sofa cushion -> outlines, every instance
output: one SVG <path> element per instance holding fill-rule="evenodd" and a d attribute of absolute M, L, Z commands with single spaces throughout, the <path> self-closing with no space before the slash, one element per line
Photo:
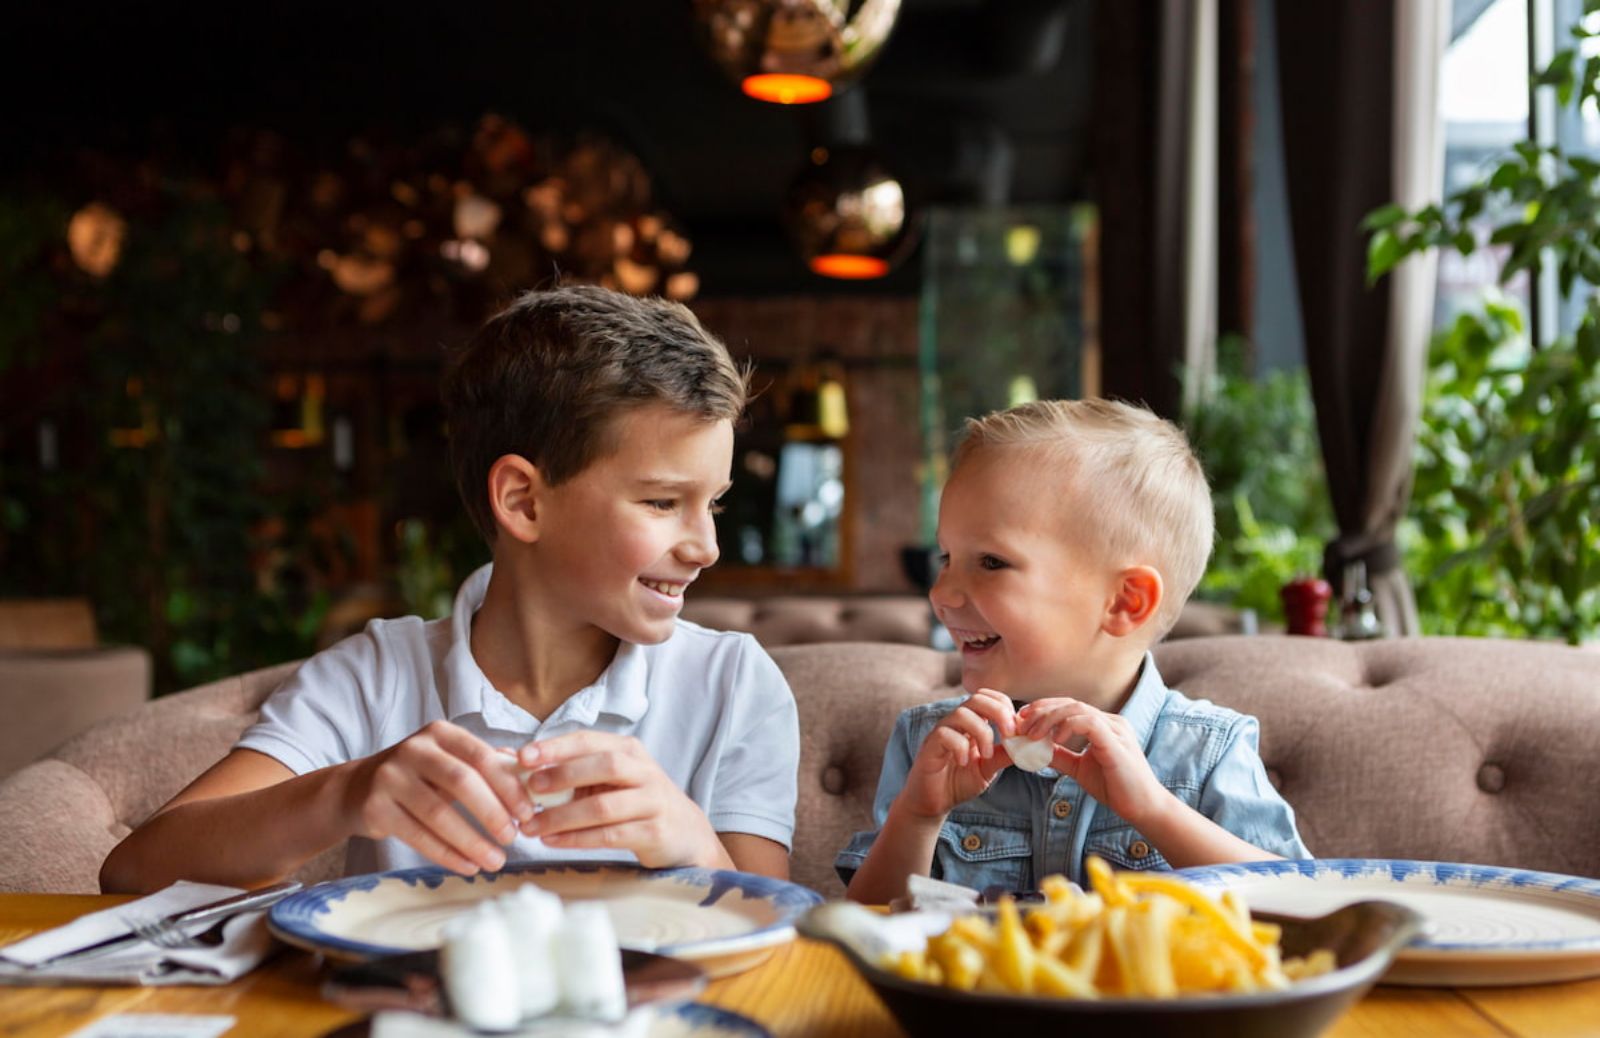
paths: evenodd
<path fill-rule="evenodd" d="M 1302 834 L 1312 853 L 1322 857 L 1385 857 L 1478 862 L 1593 876 L 1600 874 L 1600 803 L 1593 795 L 1600 769 L 1593 748 L 1600 733 L 1600 654 L 1549 644 L 1490 639 L 1427 638 L 1346 643 L 1324 639 L 1264 636 L 1203 639 L 1164 644 L 1155 651 L 1163 676 L 1172 686 L 1260 718 L 1263 760 L 1282 793 L 1296 809 Z"/>
<path fill-rule="evenodd" d="M 750 632 L 769 650 L 777 646 L 846 641 L 898 643 L 927 646 L 931 635 L 932 613 L 926 597 L 905 595 L 862 596 L 858 597 L 779 595 L 750 599 L 710 597 L 686 598 L 682 618 L 714 629 Z"/>
<path fill-rule="evenodd" d="M 855 830 L 871 827 L 871 810 L 886 740 L 901 709 L 942 696 L 960 672 L 951 668 L 957 658 L 917 646 L 849 643 L 836 643 L 825 646 L 785 646 L 771 651 L 796 694 L 801 740 L 795 843 L 790 872 L 794 880 L 833 896 L 843 892 L 832 866 L 833 858 Z"/>
<path fill-rule="evenodd" d="M 0 715 L 6 719 L 0 730 L 0 777 L 33 761 L 102 720 L 136 708 L 150 697 L 151 661 L 146 649 L 129 646 L 70 649 L 0 650 Z"/>
<path fill-rule="evenodd" d="M 99 893 L 99 864 L 129 829 L 120 823 L 100 784 L 72 764 L 48 758 L 23 769 L 0 783 L 0 853 L 0 891 L 30 891 L 72 893 Z"/>

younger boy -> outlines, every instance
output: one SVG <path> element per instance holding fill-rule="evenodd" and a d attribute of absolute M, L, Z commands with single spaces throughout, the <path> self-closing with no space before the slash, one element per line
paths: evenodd
<path fill-rule="evenodd" d="M 105 891 L 152 890 L 183 878 L 253 887 L 285 877 L 322 851 L 348 842 L 348 873 L 435 863 L 463 873 L 498 869 L 509 859 L 595 857 L 634 859 L 647 866 L 700 865 L 786 876 L 795 802 L 798 732 L 793 696 L 773 662 L 748 635 L 708 631 L 677 619 L 686 587 L 718 557 L 713 516 L 730 480 L 734 420 L 746 405 L 747 381 L 721 345 L 679 304 L 573 285 L 523 296 L 481 328 L 459 357 L 444 386 L 453 468 L 466 507 L 491 546 L 493 562 L 465 580 L 447 620 L 383 619 L 310 660 L 264 704 L 260 719 L 229 753 L 114 849 L 100 873 Z M 533 795 L 577 793 L 572 801 L 537 811 L 518 770 L 531 771 Z"/>
<path fill-rule="evenodd" d="M 909 874 L 927 874 L 974 888 L 1033 889 L 1046 874 L 1062 873 L 1082 883 L 1085 855 L 1095 854 L 1122 868 L 1151 869 L 1308 854 L 1295 829 L 1292 810 L 1270 785 L 1258 755 L 1256 720 L 1166 688 L 1147 649 L 1169 629 L 1204 570 L 1214 535 L 1210 496 L 1202 469 L 1179 429 L 1140 408 L 1104 400 L 1036 402 L 969 422 L 941 500 L 938 535 L 944 567 L 929 595 L 937 615 L 959 644 L 965 697 L 915 707 L 901 714 L 887 747 L 875 804 L 877 831 L 858 834 L 836 859 L 853 900 L 884 903 L 903 894 Z M 1036 775 L 1016 769 L 1000 739 L 1017 734 L 1053 743 L 1052 765 Z"/>

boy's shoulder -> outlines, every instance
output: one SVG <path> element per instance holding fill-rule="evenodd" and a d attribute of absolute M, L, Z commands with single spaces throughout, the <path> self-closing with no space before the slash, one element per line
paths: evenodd
<path fill-rule="evenodd" d="M 1251 719 L 1248 715 L 1202 698 L 1193 698 L 1174 688 L 1168 686 L 1156 724 L 1167 724 L 1203 727 L 1209 729 L 1227 731 Z"/>
<path fill-rule="evenodd" d="M 968 694 L 963 691 L 958 691 L 953 695 L 937 700 L 912 706 L 902 711 L 897 720 L 897 727 L 905 729 L 914 739 L 924 735 L 968 698 Z"/>
<path fill-rule="evenodd" d="M 331 648 L 337 649 L 352 642 L 364 641 L 376 651 L 407 652 L 418 650 L 447 651 L 453 640 L 452 621 L 450 615 L 428 621 L 416 615 L 372 619 L 359 634 L 346 639 Z"/>
<path fill-rule="evenodd" d="M 378 684 L 381 675 L 399 671 L 430 674 L 436 663 L 448 653 L 452 643 L 452 633 L 449 617 L 429 621 L 413 615 L 394 618 L 377 618 L 369 620 L 362 629 L 315 653 L 304 665 L 311 671 L 324 674 L 342 672 L 354 678 L 361 687 Z"/>
<path fill-rule="evenodd" d="M 752 666 L 779 674 L 777 665 L 755 637 L 748 632 L 713 629 L 679 618 L 671 636 L 662 642 L 641 646 L 647 659 L 675 673 L 682 673 L 684 669 L 706 674 L 723 673 L 729 675 L 745 672 Z"/>
<path fill-rule="evenodd" d="M 753 635 L 747 632 L 723 630 L 706 627 L 678 618 L 672 635 L 665 641 L 644 647 L 647 652 L 659 658 L 669 658 L 679 662 L 702 661 L 707 664 L 728 660 L 736 661 L 746 655 L 758 655 L 764 658 L 768 655 Z"/>

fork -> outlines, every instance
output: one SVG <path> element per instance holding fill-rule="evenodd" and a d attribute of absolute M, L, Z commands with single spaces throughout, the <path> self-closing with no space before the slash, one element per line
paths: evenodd
<path fill-rule="evenodd" d="M 125 933 L 106 938 L 83 947 L 49 956 L 29 965 L 29 969 L 43 969 L 102 955 L 142 939 L 149 940 L 162 947 L 179 947 L 189 940 L 189 928 L 228 919 L 241 912 L 263 910 L 302 888 L 298 881 L 288 881 L 254 891 L 247 891 L 150 921 L 135 915 L 123 916 L 123 922 L 130 927 Z M 144 932 L 134 929 L 135 921 L 144 928 Z M 208 930 L 200 936 L 210 939 Z"/>
<path fill-rule="evenodd" d="M 190 933 L 188 924 L 162 919 L 147 919 L 140 917 L 124 917 L 123 922 L 141 939 L 163 948 L 172 949 L 192 947 L 218 947 L 223 943 L 225 926 L 236 917 L 230 915 L 217 920 L 209 926 L 196 933 Z"/>

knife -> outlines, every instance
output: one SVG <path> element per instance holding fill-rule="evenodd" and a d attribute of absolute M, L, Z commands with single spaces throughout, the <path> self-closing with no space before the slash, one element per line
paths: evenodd
<path fill-rule="evenodd" d="M 155 926 L 189 927 L 213 922 L 243 912 L 263 909 L 302 889 L 302 883 L 295 881 L 287 881 L 256 890 L 245 892 L 164 916 L 155 922 Z M 83 947 L 63 952 L 27 966 L 31 970 L 54 966 L 98 956 L 143 940 L 139 934 L 130 930 Z"/>

